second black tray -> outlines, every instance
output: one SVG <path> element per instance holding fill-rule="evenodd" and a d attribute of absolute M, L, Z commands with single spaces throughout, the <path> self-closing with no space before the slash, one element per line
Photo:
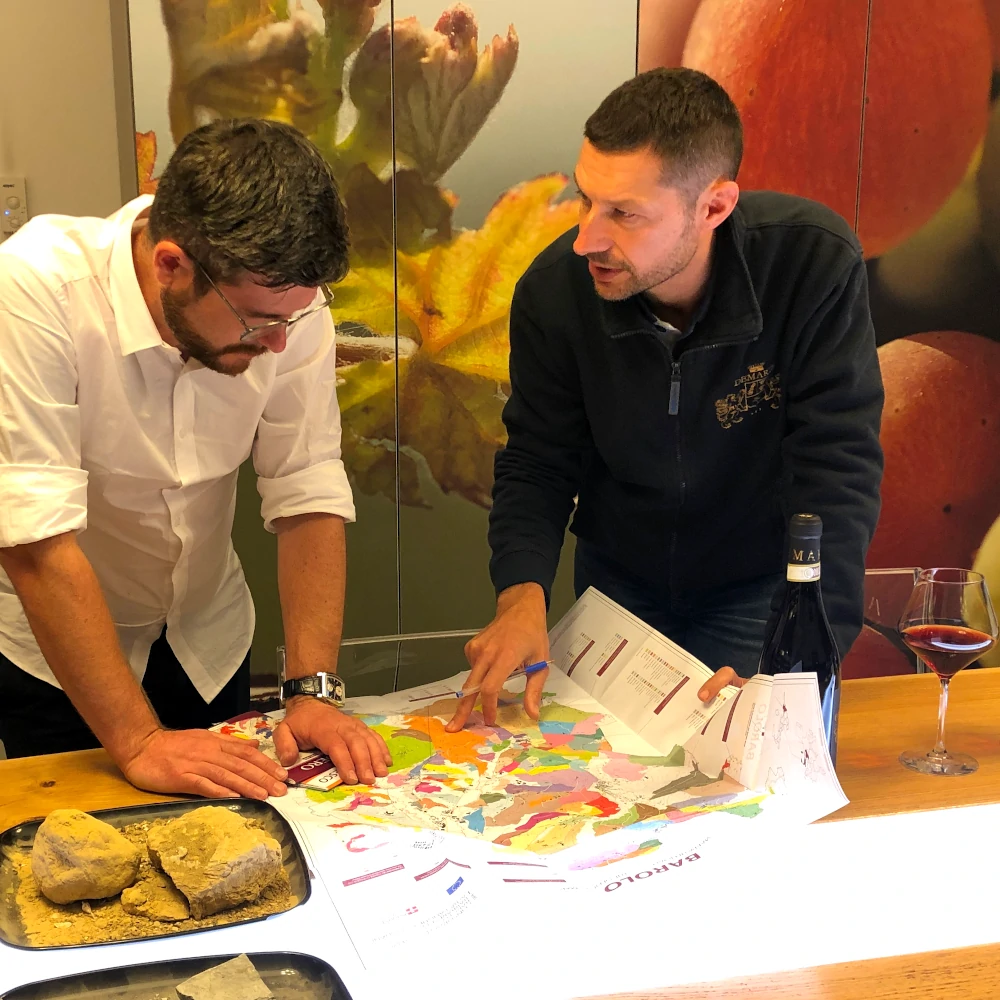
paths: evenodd
<path fill-rule="evenodd" d="M 185 980 L 236 956 L 230 955 L 169 961 L 83 973 L 18 987 L 0 996 L 0 1000 L 68 1000 L 72 997 L 86 996 L 90 1000 L 150 1000 L 154 998 L 178 998 L 174 988 Z M 258 973 L 277 1000 L 353 1000 L 335 970 L 324 961 L 304 954 L 281 952 L 247 954 Z"/>

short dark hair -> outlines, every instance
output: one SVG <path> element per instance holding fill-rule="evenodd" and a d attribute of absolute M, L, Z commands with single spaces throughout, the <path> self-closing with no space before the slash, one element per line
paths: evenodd
<path fill-rule="evenodd" d="M 315 145 L 289 124 L 259 119 L 219 119 L 190 132 L 181 140 L 161 175 L 150 212 L 147 233 L 153 243 L 166 239 L 173 240 L 217 282 L 229 280 L 245 272 L 267 287 L 312 286 L 343 280 L 348 270 L 349 236 L 344 207 L 332 170 Z M 208 282 L 197 272 L 195 288 L 199 295 L 207 291 Z"/>
<path fill-rule="evenodd" d="M 584 133 L 587 140 L 602 153 L 622 153 L 650 149 L 664 161 L 664 182 L 679 188 L 694 198 L 713 180 L 720 177 L 735 181 L 742 157 L 743 147 L 742 126 L 738 110 L 726 91 L 712 78 L 696 70 L 685 68 L 658 68 L 641 73 L 616 88 L 586 121 Z"/>

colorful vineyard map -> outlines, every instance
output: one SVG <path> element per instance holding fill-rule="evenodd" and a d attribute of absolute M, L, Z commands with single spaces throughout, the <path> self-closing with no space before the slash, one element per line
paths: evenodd
<path fill-rule="evenodd" d="M 761 814 L 769 794 L 749 791 L 728 777 L 704 775 L 691 755 L 678 746 L 670 756 L 641 756 L 613 751 L 602 730 L 603 723 L 621 726 L 607 711 L 558 670 L 551 671 L 538 723 L 525 714 L 514 684 L 502 699 L 496 726 L 486 727 L 478 713 L 460 733 L 446 733 L 444 726 L 456 707 L 454 697 L 412 704 L 412 692 L 349 701 L 350 709 L 384 737 L 395 760 L 389 775 L 372 786 L 341 786 L 329 791 L 299 790 L 282 802 L 282 811 L 293 817 L 335 826 L 362 823 L 390 824 L 438 830 L 486 839 L 497 845 L 543 853 L 555 852 L 636 824 L 644 832 L 635 852 L 660 846 L 656 831 L 706 814 L 723 812 L 749 819 Z M 462 675 L 437 684 L 438 689 L 461 686 Z"/>

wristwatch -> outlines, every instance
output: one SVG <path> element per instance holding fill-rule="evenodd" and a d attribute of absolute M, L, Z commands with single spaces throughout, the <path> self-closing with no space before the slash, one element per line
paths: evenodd
<path fill-rule="evenodd" d="M 286 700 L 294 696 L 301 695 L 309 696 L 328 703 L 339 708 L 345 704 L 346 688 L 343 680 L 336 673 L 322 672 L 311 675 L 285 680 L 280 687 L 279 701 L 283 707 Z"/>

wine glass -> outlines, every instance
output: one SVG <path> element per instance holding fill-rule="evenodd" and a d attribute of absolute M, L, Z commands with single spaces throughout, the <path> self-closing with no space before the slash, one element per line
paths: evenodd
<path fill-rule="evenodd" d="M 929 752 L 910 751 L 900 754 L 899 761 L 907 767 L 924 774 L 941 775 L 959 775 L 973 773 L 978 767 L 978 762 L 969 754 L 949 753 L 944 746 L 944 729 L 950 679 L 958 672 L 994 646 L 998 636 L 998 624 L 983 575 L 973 571 L 956 568 L 935 568 L 921 570 L 898 625 L 903 641 L 941 680 L 937 743 Z"/>

